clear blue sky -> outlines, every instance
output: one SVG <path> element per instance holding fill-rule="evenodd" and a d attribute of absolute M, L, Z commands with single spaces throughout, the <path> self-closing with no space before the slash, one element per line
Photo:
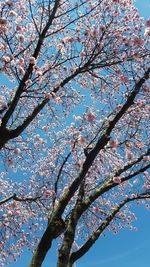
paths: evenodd
<path fill-rule="evenodd" d="M 122 231 L 117 235 L 107 233 L 106 237 L 100 238 L 88 254 L 84 257 L 77 263 L 77 267 L 123 267 L 150 267 L 150 216 L 150 212 L 146 211 L 141 205 L 136 212 L 138 219 L 134 224 L 138 228 L 137 232 L 126 230 Z M 140 14 L 145 18 L 150 17 L 150 0 L 138 0 L 134 3 L 139 9 Z M 31 258 L 31 254 L 27 252 L 22 254 L 21 259 L 14 263 L 9 266 L 11 267 L 27 267 Z M 52 249 L 42 267 L 56 267 L 55 254 L 55 249 Z"/>
<path fill-rule="evenodd" d="M 135 231 L 123 230 L 117 235 L 111 233 L 107 233 L 105 237 L 101 237 L 89 252 L 77 263 L 77 267 L 138 267 L 150 267 L 150 259 L 149 255 L 150 249 L 150 212 L 146 211 L 145 208 L 137 206 L 136 212 L 138 219 L 134 224 L 134 226 L 138 227 L 138 231 L 134 232 Z M 22 254 L 21 259 L 14 263 L 8 266 L 13 267 L 28 267 L 31 257 L 31 255 L 28 251 Z M 56 252 L 54 247 L 47 256 L 47 258 L 44 262 L 43 267 L 56 267 Z"/>

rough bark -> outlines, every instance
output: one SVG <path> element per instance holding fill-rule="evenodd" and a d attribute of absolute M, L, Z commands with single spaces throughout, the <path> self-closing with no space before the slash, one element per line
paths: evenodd
<path fill-rule="evenodd" d="M 45 258 L 47 253 L 51 247 L 52 243 L 53 240 L 55 239 L 65 231 L 64 223 L 62 219 L 60 218 L 54 219 L 54 217 L 48 225 L 47 228 L 42 237 L 34 253 L 31 261 L 29 265 L 29 267 L 41 267 L 43 262 Z"/>

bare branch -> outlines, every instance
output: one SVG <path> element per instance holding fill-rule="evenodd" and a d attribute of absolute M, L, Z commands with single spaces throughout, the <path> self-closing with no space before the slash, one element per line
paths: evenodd
<path fill-rule="evenodd" d="M 4 204 L 9 201 L 12 200 L 20 202 L 28 202 L 26 201 L 30 202 L 34 202 L 39 199 L 40 199 L 40 196 L 34 198 L 30 197 L 28 197 L 22 198 L 18 197 L 15 193 L 6 198 L 0 201 L 0 207 L 3 203 Z"/>

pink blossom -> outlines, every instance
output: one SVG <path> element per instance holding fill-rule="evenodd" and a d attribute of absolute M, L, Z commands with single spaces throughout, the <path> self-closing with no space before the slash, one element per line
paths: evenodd
<path fill-rule="evenodd" d="M 8 164 L 11 166 L 15 165 L 14 164 L 14 159 L 10 157 L 8 159 Z"/>
<path fill-rule="evenodd" d="M 47 126 L 43 126 L 42 130 L 43 129 L 45 131 L 49 130 L 48 129 L 48 127 Z"/>
<path fill-rule="evenodd" d="M 86 139 L 84 137 L 80 137 L 79 140 L 80 143 L 82 144 L 86 142 Z"/>
<path fill-rule="evenodd" d="M 7 214 L 9 215 L 7 216 L 12 216 L 13 215 L 12 211 L 9 210 Z"/>
<path fill-rule="evenodd" d="M 124 213 L 121 212 L 118 214 L 120 218 L 125 219 L 125 217 L 126 217 Z"/>
<path fill-rule="evenodd" d="M 119 184 L 121 183 L 121 178 L 117 176 L 116 175 L 113 179 L 113 182 Z"/>
<path fill-rule="evenodd" d="M 149 92 L 149 90 L 148 86 L 143 86 L 143 91 L 145 92 Z"/>
<path fill-rule="evenodd" d="M 30 86 L 32 83 L 32 81 L 33 80 L 29 79 L 25 82 L 26 86 Z"/>
<path fill-rule="evenodd" d="M 68 71 L 68 68 L 65 66 L 63 67 L 66 72 Z"/>
<path fill-rule="evenodd" d="M 56 49 L 60 51 L 60 52 L 64 50 L 64 48 L 62 44 L 58 44 L 57 46 L 56 44 Z"/>
<path fill-rule="evenodd" d="M 52 100 L 52 95 L 53 94 L 50 93 L 46 94 L 46 98 L 50 100 L 51 98 Z"/>
<path fill-rule="evenodd" d="M 36 60 L 35 57 L 30 57 L 29 60 L 30 64 L 36 65 L 34 64 L 36 64 Z"/>
<path fill-rule="evenodd" d="M 17 16 L 17 13 L 14 11 L 12 9 L 9 13 L 10 16 Z"/>
<path fill-rule="evenodd" d="M 5 217 L 4 220 L 5 223 L 8 223 L 9 221 L 7 217 Z"/>
<path fill-rule="evenodd" d="M 22 29 L 22 27 L 17 24 L 16 27 L 17 32 L 18 31 L 21 31 Z"/>
<path fill-rule="evenodd" d="M 11 0 L 7 0 L 6 3 L 9 7 L 12 7 L 13 6 L 13 2 Z"/>
<path fill-rule="evenodd" d="M 67 44 L 68 43 L 72 43 L 74 39 L 72 38 L 74 37 L 67 37 L 63 39 L 62 42 L 62 43 Z"/>
<path fill-rule="evenodd" d="M 96 206 L 92 208 L 93 212 L 99 213 L 99 211 L 100 211 L 98 206 Z"/>
<path fill-rule="evenodd" d="M 128 81 L 128 77 L 124 76 L 122 76 L 120 77 L 122 82 L 124 83 Z"/>
<path fill-rule="evenodd" d="M 116 148 L 117 147 L 117 143 L 116 140 L 112 139 L 109 141 L 109 142 L 112 147 Z"/>
<path fill-rule="evenodd" d="M 134 40 L 134 44 L 138 46 L 139 46 L 143 44 L 143 40 L 137 36 L 135 36 Z"/>
<path fill-rule="evenodd" d="M 133 159 L 133 155 L 134 156 L 132 152 L 129 150 L 127 150 L 126 153 L 126 159 L 129 160 Z"/>
<path fill-rule="evenodd" d="M 21 44 L 22 43 L 26 40 L 25 39 L 23 35 L 19 35 L 18 38 Z"/>
<path fill-rule="evenodd" d="M 11 61 L 11 66 L 16 66 L 17 62 L 18 61 L 12 60 Z"/>
<path fill-rule="evenodd" d="M 150 27 L 147 27 L 145 30 L 144 36 L 147 37 L 149 37 L 150 35 Z"/>
<path fill-rule="evenodd" d="M 15 216 L 19 216 L 20 214 L 19 210 L 15 210 Z"/>
<path fill-rule="evenodd" d="M 13 152 L 15 155 L 19 155 L 21 151 L 19 148 L 16 148 Z"/>
<path fill-rule="evenodd" d="M 5 101 L 4 100 L 1 104 L 1 108 L 3 109 L 7 108 L 7 102 Z"/>
<path fill-rule="evenodd" d="M 0 27 L 0 33 L 2 34 L 7 32 L 7 31 L 6 27 L 2 27 L 4 26 Z"/>
<path fill-rule="evenodd" d="M 150 27 L 150 19 L 147 19 L 146 24 L 147 27 Z"/>
<path fill-rule="evenodd" d="M 24 75 L 25 73 L 25 72 L 24 68 L 20 66 L 19 69 L 19 71 L 20 75 Z"/>
<path fill-rule="evenodd" d="M 87 116 L 87 118 L 88 122 L 92 122 L 95 118 L 95 114 L 92 112 L 90 110 Z"/>
<path fill-rule="evenodd" d="M 42 76 L 42 72 L 41 71 L 37 71 L 37 74 L 38 76 Z"/>
<path fill-rule="evenodd" d="M 137 177 L 133 182 L 133 184 L 138 184 L 139 183 L 139 179 Z"/>
<path fill-rule="evenodd" d="M 80 52 L 80 57 L 82 58 L 87 54 L 83 51 Z"/>
<path fill-rule="evenodd" d="M 10 61 L 10 57 L 8 56 L 4 56 L 3 59 L 4 62 L 9 63 Z"/>
<path fill-rule="evenodd" d="M 55 100 L 56 105 L 57 104 L 61 104 L 62 103 L 62 99 L 61 101 L 60 97 L 56 97 Z"/>
<path fill-rule="evenodd" d="M 45 194 L 47 197 L 51 197 L 54 198 L 56 194 L 54 190 L 46 190 Z"/>
<path fill-rule="evenodd" d="M 24 58 L 20 58 L 19 61 L 20 64 L 24 64 Z"/>
<path fill-rule="evenodd" d="M 7 19 L 1 17 L 0 20 L 0 24 L 3 25 L 7 25 Z"/>
<path fill-rule="evenodd" d="M 136 197 L 136 194 L 131 194 L 131 197 L 134 198 Z"/>
<path fill-rule="evenodd" d="M 139 28 L 137 24 L 134 28 L 136 32 Z"/>
<path fill-rule="evenodd" d="M 100 30 L 103 31 L 105 30 L 105 26 L 104 25 L 100 25 Z"/>
<path fill-rule="evenodd" d="M 75 116 L 74 114 L 73 118 L 74 116 L 75 121 L 78 121 L 82 119 L 80 116 Z"/>

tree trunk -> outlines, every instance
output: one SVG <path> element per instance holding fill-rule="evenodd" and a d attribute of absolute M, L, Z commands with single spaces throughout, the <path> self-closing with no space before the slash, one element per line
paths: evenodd
<path fill-rule="evenodd" d="M 49 249 L 50 249 L 52 242 L 51 240 L 49 243 L 50 244 L 39 244 L 34 253 L 31 261 L 29 267 L 41 267 L 44 260 Z"/>
<path fill-rule="evenodd" d="M 56 218 L 52 220 L 47 227 L 46 230 L 43 235 L 40 242 L 35 250 L 30 264 L 29 267 L 41 267 L 43 262 L 45 258 L 47 253 L 51 247 L 52 243 L 53 240 L 55 239 L 65 231 L 65 225 L 64 221 L 60 218 Z"/>

